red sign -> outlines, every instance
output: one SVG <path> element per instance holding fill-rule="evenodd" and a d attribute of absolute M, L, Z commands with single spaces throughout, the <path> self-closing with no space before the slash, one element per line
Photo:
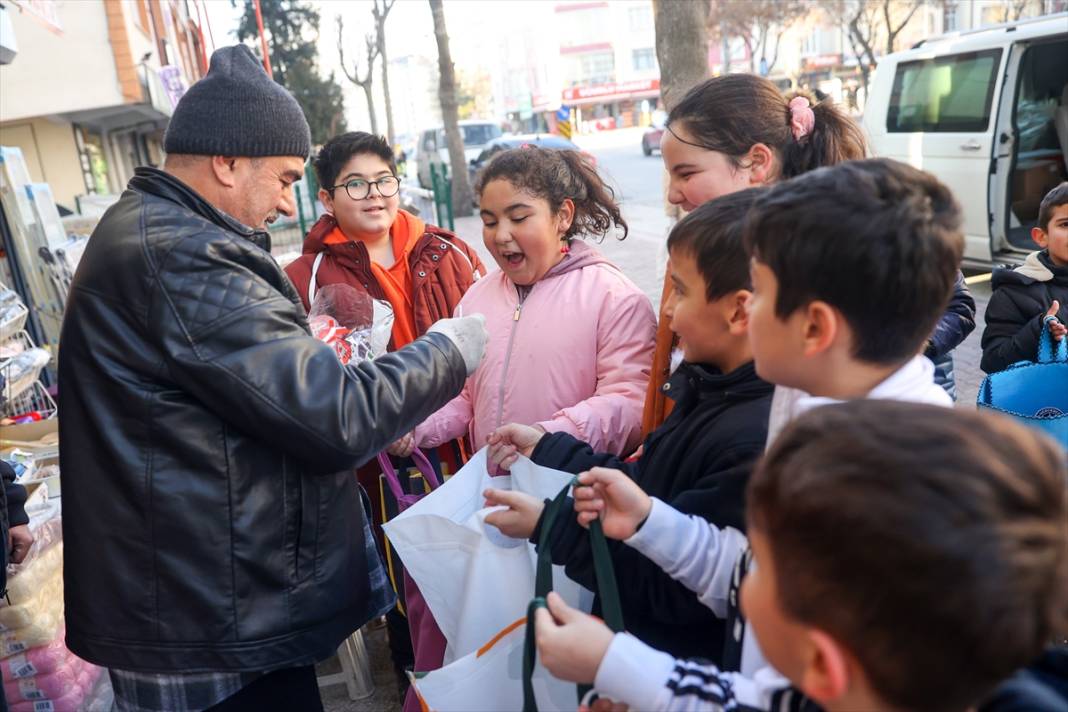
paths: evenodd
<path fill-rule="evenodd" d="M 563 101 L 572 101 L 619 95 L 626 95 L 659 91 L 659 79 L 648 79 L 646 80 L 637 80 L 629 82 L 570 88 L 563 91 Z"/>

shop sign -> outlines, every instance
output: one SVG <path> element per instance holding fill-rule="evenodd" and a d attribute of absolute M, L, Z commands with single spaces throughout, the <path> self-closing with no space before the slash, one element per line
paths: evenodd
<path fill-rule="evenodd" d="M 645 80 L 637 80 L 628 82 L 570 88 L 563 91 L 563 98 L 564 102 L 617 95 L 626 95 L 639 93 L 659 91 L 659 79 L 649 79 Z"/>
<path fill-rule="evenodd" d="M 841 63 L 841 54 L 828 54 L 808 57 L 803 60 L 807 68 L 823 68 L 836 66 Z"/>
<path fill-rule="evenodd" d="M 159 70 L 159 77 L 170 102 L 172 109 L 176 107 L 179 101 L 185 93 L 186 87 L 179 67 L 174 65 L 166 65 Z"/>

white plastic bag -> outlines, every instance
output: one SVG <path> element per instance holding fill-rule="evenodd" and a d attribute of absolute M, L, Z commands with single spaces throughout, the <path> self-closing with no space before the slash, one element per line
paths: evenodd
<path fill-rule="evenodd" d="M 481 648 L 440 669 L 421 675 L 413 675 L 412 684 L 427 708 L 436 712 L 518 712 L 522 710 L 523 652 L 526 622 L 524 618 L 503 629 Z M 574 710 L 577 706 L 575 685 L 555 679 L 540 663 L 535 666 L 532 683 L 539 710 Z"/>
<path fill-rule="evenodd" d="M 488 472 L 485 447 L 446 483 L 383 526 L 390 540 L 417 585 L 447 641 L 444 661 L 446 665 L 478 650 L 501 631 L 524 616 L 535 589 L 536 547 L 524 540 L 509 538 L 483 519 L 496 508 L 485 508 L 483 492 L 488 487 L 521 491 L 541 499 L 552 498 L 574 478 L 571 474 L 541 467 L 522 457 L 512 466 L 510 476 L 490 477 Z M 572 606 L 589 611 L 594 595 L 566 577 L 562 567 L 553 567 L 554 590 Z"/>
<path fill-rule="evenodd" d="M 309 324 L 315 337 L 333 346 L 342 363 L 356 363 L 383 355 L 387 352 L 395 317 L 390 304 L 372 297 L 366 292 L 345 284 L 332 284 L 321 288 L 315 294 L 309 313 Z"/>

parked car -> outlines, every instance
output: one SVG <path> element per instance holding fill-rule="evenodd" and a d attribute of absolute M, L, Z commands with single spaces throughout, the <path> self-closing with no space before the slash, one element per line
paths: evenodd
<path fill-rule="evenodd" d="M 477 172 L 494 156 L 502 151 L 527 145 L 538 146 L 546 149 L 557 150 L 572 150 L 580 153 L 592 166 L 596 167 L 597 163 L 595 156 L 585 151 L 569 140 L 557 135 L 549 134 L 527 134 L 506 136 L 495 139 L 485 146 L 482 152 L 474 159 L 469 162 L 469 173 L 473 186 Z"/>
<path fill-rule="evenodd" d="M 417 179 L 420 186 L 428 189 L 432 187 L 430 165 L 449 166 L 448 146 L 444 128 L 439 126 L 422 131 L 416 147 Z M 502 135 L 502 130 L 496 122 L 484 120 L 461 120 L 459 126 L 463 137 L 465 162 L 475 159 L 490 141 Z"/>
<path fill-rule="evenodd" d="M 642 134 L 641 145 L 642 153 L 646 156 L 651 156 L 654 151 L 659 152 L 662 136 L 665 130 L 667 114 L 663 110 L 659 110 L 653 113 L 651 126 Z"/>
<path fill-rule="evenodd" d="M 906 161 L 935 175 L 952 190 L 962 207 L 966 240 L 965 263 L 971 267 L 989 268 L 993 263 L 1017 263 L 1035 247 L 1029 236 L 1044 193 L 1068 177 L 1068 12 L 927 39 L 909 50 L 888 55 L 880 61 L 871 85 L 863 120 L 875 154 Z"/>

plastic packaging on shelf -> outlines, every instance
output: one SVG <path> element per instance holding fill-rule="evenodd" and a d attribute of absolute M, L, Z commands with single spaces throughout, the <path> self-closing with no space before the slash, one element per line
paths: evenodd
<path fill-rule="evenodd" d="M 61 572 L 63 559 L 63 543 L 59 540 L 40 552 L 31 562 L 28 557 L 25 563 L 18 565 L 19 571 L 9 574 L 7 599 L 8 605 L 17 606 L 35 598 L 38 592 L 57 572 Z"/>
<path fill-rule="evenodd" d="M 102 676 L 102 669 L 95 666 L 88 666 L 79 674 L 77 684 L 69 691 L 60 697 L 31 700 L 10 701 L 10 712 L 83 712 L 97 691 L 97 684 Z"/>
<path fill-rule="evenodd" d="M 33 598 L 22 603 L 0 607 L 0 643 L 8 639 L 7 633 L 19 631 L 33 626 L 42 624 L 45 620 L 62 616 L 63 608 L 63 589 L 62 572 L 57 572 L 53 577 L 44 583 Z M 28 633 L 24 633 L 21 637 L 27 637 Z"/>
<path fill-rule="evenodd" d="M 28 314 L 28 310 L 21 300 L 16 292 L 0 284 L 0 342 L 5 342 L 24 327 Z"/>
<path fill-rule="evenodd" d="M 87 663 L 72 655 L 67 664 L 51 672 L 26 677 L 19 679 L 5 679 L 4 684 L 5 695 L 9 703 L 21 700 L 31 700 L 58 699 L 77 691 L 82 685 L 87 673 Z"/>
<path fill-rule="evenodd" d="M 22 393 L 29 385 L 36 381 L 41 371 L 51 361 L 51 355 L 47 350 L 35 347 L 26 350 L 16 355 L 4 363 L 2 375 L 4 382 L 4 399 L 11 399 Z"/>
<path fill-rule="evenodd" d="M 56 637 L 46 645 L 0 660 L 0 671 L 3 675 L 4 680 L 18 680 L 42 674 L 48 674 L 64 668 L 69 665 L 73 655 L 65 646 L 65 631 L 61 631 Z"/>

